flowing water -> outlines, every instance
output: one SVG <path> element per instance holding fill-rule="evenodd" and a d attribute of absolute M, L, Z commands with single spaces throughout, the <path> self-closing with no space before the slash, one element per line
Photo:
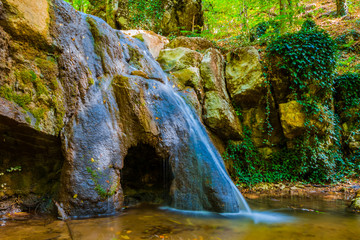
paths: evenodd
<path fill-rule="evenodd" d="M 116 239 L 157 239 L 202 240 L 212 239 L 221 240 L 254 239 L 258 240 L 267 239 L 340 239 L 355 240 L 360 239 L 360 215 L 345 212 L 345 208 L 348 203 L 341 200 L 326 201 L 317 199 L 303 198 L 266 199 L 249 200 L 250 205 L 255 212 L 249 216 L 244 216 L 231 217 L 218 214 L 202 213 L 195 215 L 145 205 L 135 208 L 127 209 L 120 215 L 111 217 L 79 220 L 73 220 L 66 223 L 59 221 L 51 221 L 43 219 L 37 219 L 22 221 L 7 221 L 5 226 L 0 227 L 0 239 L 72 239 L 84 239 L 88 240 L 97 239 L 111 240 Z"/>

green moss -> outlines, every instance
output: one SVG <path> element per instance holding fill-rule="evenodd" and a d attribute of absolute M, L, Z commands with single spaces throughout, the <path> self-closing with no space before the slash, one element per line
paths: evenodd
<path fill-rule="evenodd" d="M 51 80 L 56 79 L 57 75 L 57 64 L 54 58 L 48 57 L 50 58 L 45 59 L 41 58 L 36 58 L 35 61 L 36 64 L 40 70 L 43 75 L 45 79 Z"/>
<path fill-rule="evenodd" d="M 144 42 L 144 39 L 142 34 L 138 34 L 132 37 L 134 37 L 135 38 L 143 42 Z"/>
<path fill-rule="evenodd" d="M 33 70 L 23 69 L 19 71 L 17 71 L 16 70 L 15 75 L 17 79 L 17 80 L 25 84 L 30 84 L 30 83 L 35 81 L 37 77 L 37 76 Z"/>
<path fill-rule="evenodd" d="M 89 167 L 87 167 L 87 172 L 90 173 L 91 177 L 91 180 L 95 183 L 95 187 L 94 189 L 103 200 L 104 198 L 104 200 L 114 195 L 118 186 L 118 184 L 116 183 L 112 183 L 110 187 L 105 189 L 102 185 L 99 184 L 100 174 L 101 174 Z M 110 185 L 110 180 L 109 183 Z"/>
<path fill-rule="evenodd" d="M 30 94 L 24 93 L 19 93 L 15 92 L 12 88 L 7 85 L 5 85 L 0 88 L 0 96 L 10 101 L 12 101 L 23 108 L 23 109 L 28 110 L 28 104 L 30 104 L 32 100 L 32 98 Z"/>
<path fill-rule="evenodd" d="M 96 22 L 93 18 L 88 16 L 87 19 L 87 21 L 90 26 L 90 30 L 92 34 L 94 39 L 94 43 L 95 53 L 101 58 L 101 62 L 104 72 L 105 73 L 109 73 L 109 71 L 107 67 L 105 62 L 105 58 L 104 53 L 101 47 L 101 43 L 104 42 L 104 37 L 100 32 L 98 26 Z"/>
<path fill-rule="evenodd" d="M 94 79 L 93 78 L 89 78 L 89 86 L 95 85 L 94 84 Z"/>
<path fill-rule="evenodd" d="M 129 78 L 125 76 L 119 75 L 115 75 L 113 78 L 112 84 L 122 88 L 126 87 L 125 88 L 129 87 Z"/>
<path fill-rule="evenodd" d="M 28 116 L 27 115 L 25 119 L 27 123 L 31 124 L 31 118 Z"/>

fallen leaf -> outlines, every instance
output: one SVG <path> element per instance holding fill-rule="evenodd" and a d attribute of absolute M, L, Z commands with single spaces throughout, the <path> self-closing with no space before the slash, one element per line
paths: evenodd
<path fill-rule="evenodd" d="M 121 238 L 126 239 L 130 239 L 130 237 L 126 235 L 121 235 Z"/>

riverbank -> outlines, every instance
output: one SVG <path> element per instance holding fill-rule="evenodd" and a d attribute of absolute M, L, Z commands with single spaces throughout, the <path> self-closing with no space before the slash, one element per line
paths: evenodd
<path fill-rule="evenodd" d="M 344 183 L 330 184 L 318 185 L 320 184 L 305 184 L 300 182 L 292 183 L 288 182 L 276 183 L 260 183 L 255 185 L 251 187 L 239 187 L 241 192 L 246 199 L 273 198 L 275 199 L 280 198 L 298 197 L 309 198 L 319 198 L 325 200 L 331 201 L 336 200 L 341 200 L 350 201 L 354 198 L 356 191 L 360 190 L 360 179 L 353 179 Z"/>

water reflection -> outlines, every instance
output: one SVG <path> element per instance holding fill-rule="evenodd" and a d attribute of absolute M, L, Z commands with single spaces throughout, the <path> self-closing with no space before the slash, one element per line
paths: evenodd
<path fill-rule="evenodd" d="M 73 220 L 67 224 L 59 221 L 45 222 L 42 218 L 19 222 L 7 222 L 7 226 L 0 227 L 1 231 L 0 239 L 72 239 L 84 239 L 88 240 L 97 239 L 166 239 L 193 240 L 208 239 L 220 240 L 254 239 L 258 240 L 295 239 L 359 239 L 360 233 L 359 223 L 360 215 L 345 212 L 346 202 L 342 201 L 328 201 L 309 199 L 258 199 L 249 201 L 251 208 L 256 209 L 253 214 L 217 214 L 205 212 L 200 212 L 195 215 L 191 212 L 181 212 L 166 208 L 160 209 L 154 206 L 144 205 L 137 208 L 126 209 L 121 215 L 104 218 Z"/>

